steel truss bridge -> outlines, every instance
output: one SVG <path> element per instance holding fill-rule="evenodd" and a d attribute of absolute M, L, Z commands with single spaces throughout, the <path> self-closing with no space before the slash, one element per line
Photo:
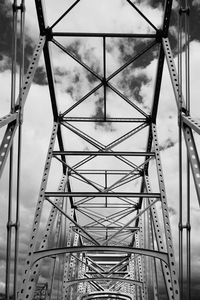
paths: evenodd
<path fill-rule="evenodd" d="M 198 199 L 200 199 L 200 165 L 193 134 L 200 134 L 200 124 L 190 116 L 189 97 L 189 54 L 188 25 L 189 11 L 186 0 L 180 3 L 179 26 L 179 34 L 183 37 L 179 41 L 179 59 L 177 72 L 168 36 L 172 4 L 171 0 L 165 0 L 162 27 L 158 28 L 141 12 L 136 3 L 129 0 L 123 1 L 148 24 L 152 31 L 141 33 L 119 33 L 105 32 L 101 33 L 57 31 L 56 26 L 74 10 L 82 0 L 75 1 L 53 24 L 49 24 L 45 17 L 42 0 L 35 0 L 40 36 L 28 69 L 25 76 L 23 63 L 24 41 L 24 26 L 25 4 L 23 0 L 19 3 L 13 0 L 13 54 L 11 111 L 0 119 L 0 127 L 5 130 L 0 149 L 0 174 L 2 174 L 7 160 L 9 160 L 9 208 L 7 231 L 6 300 L 13 293 L 10 286 L 14 286 L 14 299 L 68 299 L 72 300 L 107 299 L 159 299 L 162 284 L 166 299 L 183 299 L 183 280 L 184 266 L 187 266 L 187 299 L 190 299 L 190 216 L 188 211 L 188 219 L 186 225 L 182 220 L 182 199 L 180 195 L 179 250 L 179 276 L 177 270 L 171 232 L 167 199 L 161 162 L 156 122 L 161 88 L 164 60 L 167 64 L 176 101 L 180 144 L 179 148 L 180 154 L 183 140 L 187 150 L 188 163 L 194 182 Z M 19 227 L 21 139 L 21 134 L 23 123 L 23 111 L 34 76 L 43 52 L 53 115 L 52 132 L 47 153 L 26 259 L 20 285 L 17 285 Z M 95 83 L 88 92 L 62 111 L 58 112 L 58 103 L 53 63 L 52 45 L 69 56 L 92 76 Z M 120 73 L 156 48 L 157 54 L 157 65 L 151 109 L 147 112 L 135 101 L 126 96 L 111 81 Z M 78 38 L 100 39 L 102 47 L 102 74 L 90 67 L 77 55 L 64 46 L 60 40 L 71 37 Z M 107 68 L 107 40 L 117 38 L 143 42 L 141 47 L 122 65 L 109 74 Z M 81 114 L 81 105 L 93 98 L 100 89 L 102 93 L 102 114 L 98 117 Z M 100 142 L 93 130 L 95 123 L 104 126 L 116 125 L 121 129 L 119 137 L 113 133 L 112 140 L 106 143 Z M 62 174 L 58 188 L 54 189 L 47 185 L 51 172 L 53 161 L 58 161 Z M 114 107 L 109 108 L 109 96 L 111 92 L 126 105 L 131 114 L 127 116 L 122 112 L 116 116 Z M 19 76 L 20 89 L 18 96 L 16 90 L 16 64 L 18 52 L 22 58 L 20 65 Z M 17 182 L 16 197 L 12 197 L 13 163 L 17 164 Z M 49 215 L 45 226 L 41 227 L 41 218 L 46 202 L 50 206 Z M 181 68 L 187 68 L 185 83 L 187 91 L 183 98 Z M 45 280 L 41 276 L 44 265 L 49 266 L 48 271 L 49 277 Z M 186 64 L 181 58 L 181 46 L 185 43 Z M 13 142 L 17 139 L 17 159 L 13 154 Z M 187 235 L 187 248 L 183 251 L 183 234 Z M 155 176 L 158 183 L 156 187 L 151 188 L 151 181 L 155 182 Z M 14 263 L 11 259 L 12 246 L 15 250 Z M 14 220 L 11 211 L 13 206 L 16 214 Z M 180 156 L 180 172 L 183 158 Z M 180 179 L 180 194 L 182 190 L 182 183 Z M 139 136 L 142 143 L 136 143 Z M 14 277 L 10 272 L 14 267 Z M 21 41 L 17 48 L 17 39 Z M 74 138 L 77 142 L 69 142 Z"/>

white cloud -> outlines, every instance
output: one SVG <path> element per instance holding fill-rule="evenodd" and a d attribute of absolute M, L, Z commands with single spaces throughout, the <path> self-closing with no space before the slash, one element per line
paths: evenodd
<path fill-rule="evenodd" d="M 4 293 L 5 287 L 5 283 L 4 282 L 0 282 L 0 292 L 3 293 Z"/>

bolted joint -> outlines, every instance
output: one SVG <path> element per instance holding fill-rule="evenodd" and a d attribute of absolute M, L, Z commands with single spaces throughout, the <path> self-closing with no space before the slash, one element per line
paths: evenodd
<path fill-rule="evenodd" d="M 187 114 L 187 111 L 185 107 L 182 107 L 181 110 L 184 114 Z"/>
<path fill-rule="evenodd" d="M 156 36 L 156 41 L 160 43 L 162 42 L 162 39 L 164 36 L 163 30 L 159 29 L 158 31 L 157 29 Z"/>
<path fill-rule="evenodd" d="M 181 231 L 183 230 L 183 226 L 180 222 L 178 226 L 180 232 Z"/>
<path fill-rule="evenodd" d="M 107 80 L 108 79 L 104 78 L 102 80 L 103 85 L 107 86 Z"/>
<path fill-rule="evenodd" d="M 13 225 L 17 230 L 20 226 L 20 222 L 18 221 L 19 222 L 15 222 L 15 224 Z"/>
<path fill-rule="evenodd" d="M 21 3 L 20 5 L 14 4 L 13 2 L 12 6 L 13 12 L 17 12 L 19 9 L 21 12 L 25 12 L 25 5 Z"/>
<path fill-rule="evenodd" d="M 52 29 L 49 27 L 48 26 L 45 30 L 45 33 L 47 41 L 52 41 L 53 36 L 52 33 Z"/>
<path fill-rule="evenodd" d="M 185 228 L 186 226 L 187 231 L 191 231 L 191 224 L 187 222 Z"/>
<path fill-rule="evenodd" d="M 7 224 L 7 229 L 9 229 L 13 227 L 14 227 L 15 224 L 11 221 L 8 221 Z"/>
<path fill-rule="evenodd" d="M 61 112 L 58 114 L 58 118 L 57 122 L 60 124 L 63 120 L 63 118 Z"/>
<path fill-rule="evenodd" d="M 190 223 L 187 222 L 185 225 L 179 223 L 179 230 L 182 231 L 184 230 L 182 229 L 187 229 L 185 230 L 190 231 L 191 230 L 191 226 Z"/>
<path fill-rule="evenodd" d="M 181 127 L 182 127 L 182 115 L 180 113 L 178 116 L 178 126 Z"/>
<path fill-rule="evenodd" d="M 141 177 L 142 176 L 149 175 L 145 173 L 149 173 L 146 171 L 149 171 L 144 169 L 142 170 L 138 170 L 138 171 Z"/>

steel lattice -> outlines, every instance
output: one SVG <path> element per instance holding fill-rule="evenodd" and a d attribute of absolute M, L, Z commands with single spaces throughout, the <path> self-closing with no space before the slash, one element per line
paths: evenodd
<path fill-rule="evenodd" d="M 152 31 L 141 33 L 92 33 L 56 31 L 56 27 L 78 4 L 80 0 L 75 1 L 52 25 L 47 23 L 44 14 L 44 8 L 41 0 L 35 0 L 40 32 L 39 41 L 21 88 L 19 96 L 11 112 L 0 120 L 0 127 L 7 126 L 0 150 L 0 174 L 2 174 L 5 163 L 12 146 L 16 130 L 21 127 L 23 109 L 42 51 L 44 56 L 53 116 L 53 126 L 45 163 L 34 219 L 21 285 L 16 295 L 17 299 L 48 299 L 48 294 L 57 293 L 57 299 L 81 300 L 98 299 L 159 299 L 159 281 L 164 282 L 168 299 L 181 299 L 175 260 L 169 216 L 169 212 L 160 155 L 156 124 L 164 62 L 166 57 L 178 109 L 181 120 L 179 124 L 184 136 L 197 193 L 199 199 L 199 160 L 192 131 L 199 133 L 199 124 L 190 116 L 180 90 L 180 80 L 176 70 L 168 37 L 172 0 L 167 0 L 165 4 L 162 28 L 156 28 L 134 3 L 128 0 L 127 4 L 148 23 Z M 93 77 L 91 89 L 59 112 L 56 88 L 55 72 L 51 48 L 59 50 L 79 65 Z M 155 72 L 155 86 L 150 110 L 146 111 L 138 102 L 125 95 L 115 84 L 114 79 L 130 66 L 147 55 L 153 50 L 157 57 L 157 68 Z M 65 46 L 61 38 L 97 38 L 101 41 L 102 65 L 102 73 L 95 70 Z M 124 64 L 108 74 L 107 65 L 107 55 L 108 39 L 124 39 L 128 38 L 144 42 Z M 92 97 L 100 97 L 102 113 L 95 117 L 90 114 L 82 115 L 82 104 L 87 103 L 89 108 Z M 57 191 L 47 184 L 52 175 L 53 163 L 56 161 L 62 171 L 62 177 Z M 114 125 L 119 129 L 120 134 L 113 133 L 99 138 L 95 135 L 95 124 L 107 127 Z M 120 116 L 115 116 L 115 110 L 109 98 L 111 93 L 132 112 L 126 116 L 122 110 Z M 50 206 L 46 227 L 41 228 L 41 217 L 46 203 Z M 46 263 L 49 267 L 49 280 L 45 283 L 41 281 L 40 272 Z M 151 173 L 156 174 L 157 186 L 151 187 Z M 142 139 L 142 143 L 137 144 L 138 134 Z M 23 10 L 21 5 L 14 10 Z M 132 146 L 127 149 L 127 140 Z M 70 139 L 74 139 L 77 143 L 70 143 Z M 41 240 L 38 248 L 39 235 Z"/>

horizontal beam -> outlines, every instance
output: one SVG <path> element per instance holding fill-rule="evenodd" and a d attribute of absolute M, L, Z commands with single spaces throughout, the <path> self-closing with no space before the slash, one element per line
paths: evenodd
<path fill-rule="evenodd" d="M 182 119 L 183 123 L 187 125 L 189 127 L 195 131 L 199 134 L 200 134 L 200 123 L 196 120 L 191 117 L 192 116 L 187 116 L 183 114 L 182 115 Z"/>
<path fill-rule="evenodd" d="M 118 272 L 114 272 L 113 274 L 118 275 L 128 275 L 129 274 L 128 271 L 116 271 Z M 87 274 L 92 275 L 99 274 L 97 272 L 93 271 L 87 271 Z M 104 271 L 101 271 L 101 274 L 104 275 L 109 275 L 111 274 L 107 271 L 108 272 Z"/>
<path fill-rule="evenodd" d="M 18 119 L 19 113 L 17 112 L 15 113 L 10 113 L 0 118 L 0 128 L 12 122 L 17 119 Z"/>
<path fill-rule="evenodd" d="M 53 151 L 53 155 L 68 155 L 81 156 L 88 155 L 105 156 L 153 156 L 156 154 L 153 152 L 120 152 L 114 151 L 116 152 L 111 152 L 89 151 Z"/>
<path fill-rule="evenodd" d="M 158 251 L 140 248 L 119 247 L 115 246 L 83 246 L 81 247 L 66 247 L 60 248 L 50 249 L 35 251 L 33 255 L 32 265 L 32 267 L 34 263 L 40 259 L 47 257 L 58 255 L 74 253 L 95 253 L 100 255 L 101 257 L 101 253 L 113 253 L 118 254 L 122 253 L 129 254 L 135 254 L 148 256 L 152 257 L 157 258 L 163 261 L 168 265 L 168 255 L 167 253 Z"/>
<path fill-rule="evenodd" d="M 114 209 L 112 208 L 132 208 L 137 205 L 135 203 L 131 204 L 123 204 L 125 203 L 118 204 L 106 203 L 108 204 L 103 203 L 99 204 L 101 203 L 87 204 L 81 204 L 77 205 L 75 202 L 74 205 L 76 207 L 78 206 L 80 208 L 96 208 L 94 209 L 99 208 L 106 208 L 106 209 L 110 208 Z"/>
<path fill-rule="evenodd" d="M 54 31 L 50 33 L 52 37 L 53 36 L 57 36 L 74 37 L 108 37 L 125 38 L 146 38 L 157 38 L 157 35 L 155 34 L 151 34 L 133 33 L 101 33 L 93 32 L 95 33 L 87 32 L 56 32 Z"/>
<path fill-rule="evenodd" d="M 143 283 L 139 281 L 137 281 L 133 279 L 128 279 L 121 277 L 113 277 L 109 276 L 111 277 L 101 277 L 81 278 L 73 280 L 71 280 L 67 281 L 66 286 L 68 287 L 72 285 L 79 284 L 84 282 L 88 282 L 93 281 L 91 282 L 100 281 L 107 281 L 105 282 L 111 281 L 124 282 L 132 285 L 136 285 L 142 287 Z M 110 295 L 112 295 L 113 293 L 111 294 L 106 293 L 108 292 L 104 292 L 104 297 L 108 296 L 108 299 L 110 299 Z M 125 298 L 120 298 L 116 297 L 118 298 L 112 298 L 115 299 L 127 299 L 127 297 Z M 100 299 L 98 294 L 97 293 L 98 297 L 96 299 Z M 95 299 L 96 298 L 92 297 L 91 299 Z M 118 295 L 116 294 L 114 292 L 114 296 L 115 295 Z M 120 295 L 119 293 L 118 296 Z M 106 298 L 101 298 L 104 299 Z M 130 299 L 129 297 L 128 299 Z"/>
<path fill-rule="evenodd" d="M 132 300 L 132 297 L 127 295 L 122 294 L 118 292 L 112 292 L 106 291 L 104 292 L 97 292 L 91 293 L 88 295 L 83 296 L 82 299 L 82 300 L 86 300 L 101 299 L 110 299 L 127 300 Z"/>
<path fill-rule="evenodd" d="M 102 123 L 100 122 L 107 123 L 105 122 L 112 123 L 116 122 L 123 123 L 143 123 L 148 122 L 149 124 L 149 121 L 150 115 L 149 118 L 108 118 L 104 119 L 100 118 L 86 117 L 62 117 L 61 116 L 60 121 L 67 122 L 93 122 Z"/>
<path fill-rule="evenodd" d="M 106 230 L 113 231 L 118 230 L 122 227 L 117 226 L 119 227 L 116 226 L 115 228 L 114 226 L 112 227 L 106 226 L 108 227 L 98 226 L 83 226 L 84 229 L 92 231 L 108 231 Z M 125 227 L 127 228 L 123 230 L 126 231 L 126 230 L 129 231 L 138 230 L 141 228 L 137 227 Z"/>
<path fill-rule="evenodd" d="M 115 192 L 117 193 L 109 192 L 45 192 L 45 197 L 130 197 L 135 198 L 139 197 L 150 198 L 160 198 L 160 193 L 143 193 L 125 192 Z"/>
<path fill-rule="evenodd" d="M 108 170 L 92 169 L 78 169 L 78 172 L 81 174 L 85 174 L 90 175 L 88 174 L 95 175 L 105 175 L 105 173 L 108 175 L 123 175 L 131 172 L 132 176 L 133 174 L 135 175 L 139 175 L 140 173 L 140 171 L 136 170 L 134 171 L 129 169 L 125 170 Z M 72 170 L 70 173 L 70 174 L 74 174 Z"/>

